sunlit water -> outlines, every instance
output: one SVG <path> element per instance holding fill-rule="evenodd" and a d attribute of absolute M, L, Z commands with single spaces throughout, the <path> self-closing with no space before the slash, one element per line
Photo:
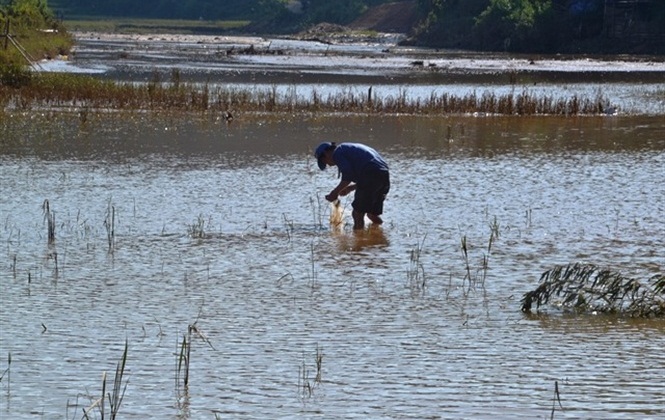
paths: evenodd
<path fill-rule="evenodd" d="M 192 116 L 91 115 L 83 124 L 76 116 L 34 113 L 2 116 L 0 168 L 0 372 L 9 367 L 0 384 L 0 418 L 81 418 L 101 395 L 102 373 L 107 372 L 107 393 L 127 340 L 127 389 L 119 411 L 119 418 L 421 418 L 550 418 L 557 386 L 556 418 L 662 418 L 665 414 L 665 321 L 587 315 L 570 317 L 550 308 L 547 315 L 527 316 L 520 311 L 520 296 L 537 286 L 540 274 L 558 264 L 585 262 L 611 268 L 629 276 L 646 279 L 665 267 L 665 121 L 655 117 L 549 118 L 240 116 L 228 126 L 221 118 Z M 336 170 L 318 171 L 310 153 L 322 139 L 363 141 L 379 149 L 391 166 L 392 184 L 382 228 L 354 234 L 350 227 L 350 198 L 343 199 L 346 223 L 340 230 L 329 227 L 330 205 L 322 198 L 337 182 Z M 192 337 L 188 388 L 176 366 L 181 343 L 191 324 L 197 328 Z M 49 246 L 44 201 L 55 216 L 55 243 Z M 469 271 L 460 246 L 465 237 L 469 253 Z M 492 228 L 498 235 L 489 248 Z"/>

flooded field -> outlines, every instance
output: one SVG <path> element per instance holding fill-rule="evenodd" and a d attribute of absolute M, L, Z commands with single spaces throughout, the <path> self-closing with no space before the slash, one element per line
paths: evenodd
<path fill-rule="evenodd" d="M 101 394 L 102 372 L 108 372 L 108 391 L 127 340 L 126 393 L 119 411 L 122 418 L 443 418 L 550 417 L 556 384 L 563 409 L 557 404 L 555 418 L 658 418 L 665 415 L 665 321 L 602 316 L 569 316 L 550 309 L 549 315 L 527 316 L 520 312 L 520 296 L 536 287 L 540 274 L 554 265 L 580 261 L 606 266 L 641 279 L 663 271 L 665 226 L 665 120 L 656 117 L 526 118 L 315 116 L 248 116 L 229 125 L 212 117 L 98 114 L 82 124 L 77 115 L 32 113 L 3 116 L 0 174 L 1 265 L 0 369 L 10 368 L 0 384 L 0 411 L 2 418 L 81 418 Z M 349 198 L 344 199 L 346 224 L 339 230 L 329 227 L 330 207 L 322 197 L 337 183 L 334 171 L 319 172 L 310 152 L 321 139 L 365 141 L 382 151 L 393 169 L 393 188 L 387 202 L 384 227 L 356 234 L 350 229 Z M 188 387 L 178 366 L 181 343 L 193 324 Z M 46 200 L 55 220 L 52 245 L 43 206 Z M 471 283 L 460 247 L 467 240 Z M 499 235 L 488 251 L 492 229 Z"/>

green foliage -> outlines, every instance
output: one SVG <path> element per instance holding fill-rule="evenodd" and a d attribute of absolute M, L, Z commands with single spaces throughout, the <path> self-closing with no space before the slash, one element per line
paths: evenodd
<path fill-rule="evenodd" d="M 338 0 L 334 1 L 326 0 L 310 0 L 305 3 L 304 12 L 308 19 L 313 22 L 324 22 L 340 24 L 345 24 L 350 22 L 362 14 L 367 8 L 366 2 L 361 0 Z"/>
<path fill-rule="evenodd" d="M 487 6 L 489 0 L 419 0 L 420 14 L 426 17 L 415 30 L 419 42 L 428 45 L 439 47 L 463 48 L 473 43 L 473 34 L 472 29 L 476 18 Z"/>
<path fill-rule="evenodd" d="M 145 0 L 141 1 L 131 0 L 57 0 L 57 10 L 62 11 L 66 16 L 92 16 L 131 17 L 165 19 L 190 19 L 213 20 L 236 20 L 255 19 L 262 16 L 261 0 L 227 0 L 223 1 L 205 0 Z M 279 3 L 279 0 L 271 0 L 272 3 Z"/>
<path fill-rule="evenodd" d="M 661 53 L 665 51 L 665 2 L 659 0 L 622 3 L 618 15 L 605 15 L 607 8 L 620 3 L 593 0 L 418 0 L 420 11 L 425 18 L 416 29 L 415 43 L 436 47 L 502 51 L 550 53 L 586 51 L 591 52 L 644 52 Z M 606 33 L 608 25 L 614 24 L 617 16 L 643 37 L 631 38 L 630 33 L 625 33 L 609 42 Z"/>
<path fill-rule="evenodd" d="M 491 0 L 489 5 L 477 18 L 473 29 L 477 36 L 478 44 L 481 49 L 498 50 L 512 50 L 527 51 L 535 46 L 541 49 L 548 44 L 552 46 L 558 44 L 557 34 L 567 32 L 560 29 L 551 33 L 547 29 L 554 27 L 550 24 L 558 21 L 565 26 L 565 21 L 553 11 L 551 0 Z"/>
<path fill-rule="evenodd" d="M 530 314 L 535 304 L 537 310 L 542 306 L 552 303 L 563 310 L 578 313 L 607 313 L 622 314 L 635 317 L 665 317 L 665 275 L 657 274 L 645 280 L 641 280 L 625 277 L 621 273 L 589 264 L 576 263 L 565 266 L 557 266 L 543 273 L 540 280 L 540 285 L 532 291 L 525 293 L 522 299 L 522 311 Z"/>
<path fill-rule="evenodd" d="M 16 88 L 27 85 L 31 80 L 32 73 L 23 66 L 15 62 L 5 62 L 0 54 L 0 86 L 6 86 Z"/>
<path fill-rule="evenodd" d="M 46 0 L 11 0 L 6 8 L 6 15 L 19 26 L 38 27 L 50 27 L 54 21 L 53 14 L 47 4 Z"/>
<path fill-rule="evenodd" d="M 46 0 L 11 0 L 4 6 L 0 7 L 0 29 L 4 33 L 8 28 L 11 38 L 4 38 L 0 53 L 0 83 L 5 83 L 13 85 L 25 81 L 18 66 L 28 64 L 26 59 L 36 60 L 46 57 L 51 57 L 61 54 L 66 54 L 73 43 L 72 38 L 55 18 L 53 13 L 49 8 Z"/>

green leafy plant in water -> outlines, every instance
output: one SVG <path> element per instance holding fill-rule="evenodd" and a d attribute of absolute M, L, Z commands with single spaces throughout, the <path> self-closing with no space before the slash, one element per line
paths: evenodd
<path fill-rule="evenodd" d="M 657 274 L 645 281 L 625 277 L 620 273 L 593 265 L 576 263 L 565 266 L 557 266 L 541 275 L 540 284 L 535 290 L 525 293 L 521 301 L 521 308 L 524 313 L 531 313 L 534 304 L 537 310 L 543 305 L 547 304 L 558 298 L 556 304 L 565 310 L 581 313 L 617 313 L 635 317 L 665 317 L 665 275 Z"/>

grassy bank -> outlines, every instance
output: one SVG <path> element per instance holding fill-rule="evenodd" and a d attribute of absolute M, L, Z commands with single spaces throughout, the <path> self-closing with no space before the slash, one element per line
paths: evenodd
<path fill-rule="evenodd" d="M 155 33 L 204 34 L 217 34 L 242 29 L 250 23 L 249 21 L 230 21 L 186 20 L 149 19 L 127 18 L 87 17 L 76 17 L 65 20 L 64 24 L 70 31 L 89 32 L 126 33 L 136 33 L 140 34 Z"/>
<path fill-rule="evenodd" d="M 59 20 L 55 19 L 51 11 L 47 8 L 42 7 L 38 4 L 16 2 L 6 6 L 0 6 L 0 84 L 7 83 L 15 83 L 16 73 L 20 73 L 22 68 L 40 60 L 68 54 L 74 42 L 73 38 Z"/>

